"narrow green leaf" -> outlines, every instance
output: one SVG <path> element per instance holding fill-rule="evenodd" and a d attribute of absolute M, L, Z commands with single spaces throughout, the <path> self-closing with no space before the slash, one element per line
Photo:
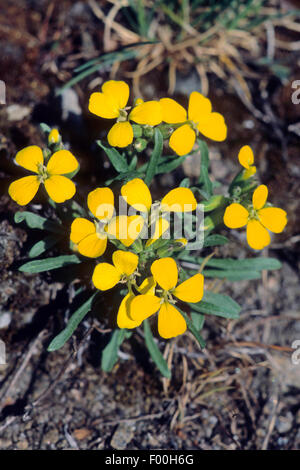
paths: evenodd
<path fill-rule="evenodd" d="M 176 306 L 177 309 L 181 311 L 180 312 L 185 319 L 187 324 L 187 326 L 190 331 L 198 342 L 201 348 L 205 348 L 206 344 L 204 339 L 202 337 L 192 321 L 185 312 L 180 309 Z"/>
<path fill-rule="evenodd" d="M 143 322 L 145 337 L 145 339 L 146 345 L 153 360 L 156 365 L 164 377 L 168 378 L 169 380 L 171 377 L 171 372 L 168 367 L 168 366 L 159 349 L 153 338 L 152 332 L 149 323 L 147 319 Z"/>
<path fill-rule="evenodd" d="M 229 242 L 229 240 L 227 237 L 220 235 L 216 234 L 214 235 L 210 235 L 205 238 L 203 246 L 204 247 L 218 246 L 223 245 Z"/>
<path fill-rule="evenodd" d="M 127 330 L 125 329 L 116 329 L 113 333 L 109 342 L 103 350 L 102 354 L 101 365 L 102 370 L 106 372 L 110 372 L 114 366 L 117 361 L 118 357 L 118 352 L 119 348 L 124 340 L 125 339 Z"/>
<path fill-rule="evenodd" d="M 57 257 L 47 258 L 40 260 L 36 260 L 28 262 L 22 265 L 19 269 L 19 271 L 33 274 L 34 273 L 38 273 L 52 270 L 60 268 L 68 265 L 81 263 L 80 259 L 75 255 L 63 255 Z"/>
<path fill-rule="evenodd" d="M 235 319 L 239 317 L 239 313 L 241 309 L 239 305 L 231 298 L 227 295 L 214 293 L 209 291 L 205 291 L 203 298 L 199 303 L 195 303 L 189 304 L 192 310 L 204 314 L 209 314 L 219 316 L 226 318 Z"/>
<path fill-rule="evenodd" d="M 205 315 L 200 314 L 197 312 L 191 311 L 191 318 L 194 325 L 197 330 L 200 331 L 202 330 L 205 320 Z"/>
<path fill-rule="evenodd" d="M 119 173 L 123 173 L 128 171 L 128 165 L 125 157 L 118 152 L 115 148 L 111 148 L 104 146 L 100 140 L 98 140 L 97 143 L 105 152 L 111 163 L 117 172 L 118 171 Z"/>
<path fill-rule="evenodd" d="M 198 139 L 198 143 L 201 154 L 201 162 L 200 171 L 199 184 L 201 184 L 206 195 L 208 200 L 212 195 L 213 188 L 212 183 L 209 177 L 209 152 L 207 144 L 203 141 Z"/>
<path fill-rule="evenodd" d="M 60 349 L 69 339 L 79 324 L 83 319 L 87 313 L 91 310 L 93 300 L 97 293 L 93 294 L 83 305 L 76 310 L 70 318 L 67 325 L 64 330 L 61 331 L 51 342 L 47 349 L 49 351 L 54 351 Z"/>
<path fill-rule="evenodd" d="M 207 266 L 224 269 L 231 270 L 267 270 L 281 269 L 281 263 L 277 259 L 268 257 L 256 257 L 258 258 L 238 259 L 234 259 L 230 258 L 224 259 L 220 259 L 212 258 L 207 262 Z M 197 261 L 201 264 L 204 258 L 198 258 Z"/>
<path fill-rule="evenodd" d="M 186 156 L 181 156 L 176 158 L 172 158 L 172 159 L 164 163 L 160 163 L 157 168 L 156 173 L 157 174 L 161 174 L 170 172 L 174 170 L 178 167 L 184 162 L 188 155 L 184 155 Z"/>
<path fill-rule="evenodd" d="M 205 201 L 201 201 L 201 205 L 202 203 L 204 207 L 204 212 L 209 212 L 217 208 L 218 207 L 223 206 L 226 204 L 226 200 L 223 195 L 213 195 L 209 200 Z"/>
<path fill-rule="evenodd" d="M 152 152 L 148 166 L 146 171 L 146 175 L 144 180 L 147 185 L 149 186 L 152 180 L 156 173 L 156 169 L 160 158 L 162 154 L 163 146 L 163 138 L 162 134 L 158 128 L 155 129 L 154 138 L 154 148 Z"/>
<path fill-rule="evenodd" d="M 24 221 L 29 228 L 37 229 L 46 230 L 61 234 L 64 230 L 62 226 L 57 222 L 52 221 L 33 213 L 28 211 L 22 212 L 16 212 L 14 218 L 15 223 L 20 223 Z"/>
<path fill-rule="evenodd" d="M 58 239 L 50 235 L 41 240 L 40 240 L 32 246 L 28 254 L 29 258 L 34 258 L 39 256 L 46 251 L 54 246 L 57 243 Z"/>
<path fill-rule="evenodd" d="M 238 269 L 235 271 L 231 270 L 213 269 L 204 269 L 203 274 L 205 277 L 221 279 L 226 279 L 233 282 L 236 281 L 249 280 L 260 279 L 261 277 L 261 273 L 260 271 L 250 270 L 238 270 Z"/>

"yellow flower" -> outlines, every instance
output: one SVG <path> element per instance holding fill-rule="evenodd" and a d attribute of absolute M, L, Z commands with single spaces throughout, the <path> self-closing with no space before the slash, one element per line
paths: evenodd
<path fill-rule="evenodd" d="M 170 147 L 179 155 L 184 155 L 188 153 L 192 150 L 198 132 L 211 139 L 217 141 L 224 141 L 227 135 L 227 128 L 223 117 L 220 113 L 212 112 L 212 106 L 210 100 L 198 92 L 195 91 L 190 94 L 188 108 L 188 112 L 179 104 L 175 100 L 168 98 L 164 98 L 160 100 L 162 107 L 163 121 L 170 124 L 183 124 L 179 127 L 172 133 L 169 142 Z"/>
<path fill-rule="evenodd" d="M 101 263 L 96 266 L 93 275 L 92 280 L 96 288 L 102 291 L 104 291 L 112 288 L 119 283 L 127 283 L 129 290 L 128 294 L 123 299 L 118 310 L 117 323 L 119 328 L 134 328 L 140 325 L 142 321 L 131 319 L 130 312 L 132 301 L 135 297 L 132 291 L 131 285 L 135 283 L 135 272 L 137 269 L 139 259 L 137 255 L 133 253 L 120 250 L 118 250 L 113 253 L 112 258 L 113 264 L 107 263 Z M 152 277 L 150 277 L 145 279 L 141 286 L 136 289 L 145 295 L 154 291 L 155 287 L 155 283 Z"/>
<path fill-rule="evenodd" d="M 250 146 L 246 145 L 240 149 L 238 156 L 239 162 L 245 169 L 243 173 L 243 179 L 247 179 L 254 175 L 256 172 L 256 166 L 253 165 L 254 161 L 254 157 L 253 152 Z"/>
<path fill-rule="evenodd" d="M 70 179 L 63 175 L 69 174 L 78 168 L 78 163 L 75 157 L 68 150 L 60 150 L 54 153 L 50 158 L 47 165 L 45 167 L 42 149 L 37 146 L 29 146 L 18 152 L 15 159 L 16 163 L 26 169 L 35 173 L 35 175 L 27 176 L 17 180 L 10 184 L 8 192 L 12 199 L 21 205 L 26 205 L 33 199 L 37 192 L 40 184 L 44 184 L 46 190 L 50 198 L 57 203 L 61 203 L 73 197 L 76 191 L 75 185 Z"/>
<path fill-rule="evenodd" d="M 152 262 L 151 271 L 154 279 L 162 289 L 160 297 L 152 294 L 136 296 L 132 301 L 130 311 L 131 319 L 141 322 L 158 311 L 158 333 L 164 338 L 169 338 L 177 336 L 185 332 L 187 327 L 185 319 L 180 312 L 174 305 L 176 301 L 173 296 L 177 297 L 180 301 L 195 303 L 200 301 L 203 296 L 203 292 L 204 278 L 202 274 L 198 273 L 177 286 L 178 280 L 178 269 L 175 261 L 171 258 L 163 258 Z"/>
<path fill-rule="evenodd" d="M 117 320 L 117 324 L 119 328 L 125 328 L 130 329 L 138 327 L 142 322 L 142 320 L 133 320 L 131 316 L 131 308 L 132 302 L 135 296 L 130 287 L 128 294 L 123 298 L 118 311 Z M 139 292 L 144 295 L 154 294 L 155 290 L 155 286 L 156 284 L 153 277 L 147 277 L 139 287 L 137 285 L 136 287 Z"/>
<path fill-rule="evenodd" d="M 48 136 L 48 143 L 51 144 L 55 144 L 61 141 L 61 137 L 58 130 L 55 128 L 53 128 L 50 132 Z"/>
<path fill-rule="evenodd" d="M 160 103 L 155 101 L 143 102 L 139 101 L 137 106 L 134 107 L 128 117 L 128 113 L 130 109 L 127 105 L 129 97 L 129 87 L 125 82 L 112 80 L 105 82 L 102 86 L 102 91 L 94 93 L 90 96 L 89 105 L 89 111 L 100 117 L 108 119 L 117 119 L 117 121 L 110 130 L 107 137 L 109 144 L 114 147 L 126 147 L 132 143 L 133 139 L 133 129 L 129 121 L 130 120 L 142 125 L 148 125 L 153 126 L 161 123 L 162 119 L 162 112 Z"/>
<path fill-rule="evenodd" d="M 271 240 L 268 230 L 275 233 L 279 233 L 282 232 L 287 222 L 287 215 L 285 211 L 279 208 L 271 207 L 265 207 L 268 194 L 268 190 L 265 185 L 261 185 L 253 192 L 252 205 L 248 210 L 240 204 L 236 203 L 231 204 L 226 208 L 224 216 L 224 224 L 228 227 L 233 229 L 247 226 L 247 240 L 250 247 L 257 250 L 260 250 L 270 244 Z"/>
<path fill-rule="evenodd" d="M 160 204 L 154 204 L 154 221 L 155 223 L 153 236 L 147 241 L 146 246 L 148 246 L 163 235 L 169 227 L 169 222 L 158 213 L 177 212 L 190 212 L 196 209 L 197 205 L 197 202 L 192 191 L 188 188 L 179 187 L 172 190 L 167 193 L 162 200 Z M 150 212 L 152 205 L 152 197 L 149 189 L 143 180 L 136 178 L 121 186 L 121 194 L 128 204 L 135 209 L 144 213 Z"/>
<path fill-rule="evenodd" d="M 98 188 L 88 194 L 87 204 L 89 209 L 95 218 L 95 223 L 83 218 L 76 218 L 71 225 L 71 233 L 70 237 L 71 241 L 77 245 L 79 253 L 85 256 L 95 258 L 100 256 L 105 252 L 107 244 L 107 239 L 109 236 L 117 238 L 122 242 L 124 246 L 128 247 L 133 243 L 140 233 L 143 227 L 144 221 L 141 216 L 130 216 L 132 217 L 122 216 L 114 217 L 114 195 L 109 187 Z"/>

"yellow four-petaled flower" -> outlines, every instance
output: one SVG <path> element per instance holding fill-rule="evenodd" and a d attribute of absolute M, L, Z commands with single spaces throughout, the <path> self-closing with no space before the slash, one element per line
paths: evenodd
<path fill-rule="evenodd" d="M 265 185 L 261 185 L 253 192 L 252 205 L 247 209 L 242 205 L 238 203 L 231 203 L 226 209 L 224 215 L 224 224 L 228 227 L 234 229 L 247 226 L 247 240 L 250 247 L 257 250 L 260 250 L 270 244 L 271 240 L 268 230 L 275 233 L 279 233 L 282 232 L 287 222 L 287 215 L 285 211 L 279 208 L 273 207 L 265 207 L 268 194 L 268 190 Z"/>
<path fill-rule="evenodd" d="M 21 205 L 26 205 L 34 198 L 39 188 L 40 184 L 44 184 L 46 190 L 51 199 L 57 203 L 61 203 L 73 197 L 76 191 L 75 184 L 68 178 L 64 175 L 71 173 L 78 168 L 78 162 L 71 152 L 64 150 L 60 150 L 54 153 L 50 158 L 46 166 L 44 163 L 44 156 L 41 148 L 37 146 L 29 146 L 18 152 L 15 159 L 16 163 L 26 169 L 36 174 L 35 175 L 27 176 L 17 180 L 10 184 L 8 192 L 12 199 Z"/>
<path fill-rule="evenodd" d="M 129 96 L 129 86 L 123 81 L 119 81 L 109 80 L 102 85 L 102 91 L 93 93 L 90 97 L 89 104 L 89 108 L 90 112 L 100 117 L 108 119 L 117 119 L 117 121 L 110 130 L 107 137 L 109 144 L 114 147 L 126 147 L 132 143 L 134 135 L 132 126 L 130 120 L 138 124 L 154 126 L 160 124 L 162 120 L 162 111 L 160 103 L 156 101 L 143 102 L 140 100 L 137 105 L 130 111 L 131 107 L 127 107 Z"/>
<path fill-rule="evenodd" d="M 187 327 L 185 319 L 180 312 L 174 305 L 176 301 L 173 296 L 182 301 L 186 302 L 197 303 L 203 298 L 203 292 L 204 278 L 202 274 L 198 273 L 177 286 L 178 280 L 178 270 L 177 265 L 174 259 L 169 257 L 157 260 L 152 263 L 151 270 L 154 280 L 162 289 L 158 296 L 153 294 L 141 295 L 136 296 L 132 301 L 130 307 L 130 317 L 135 321 L 141 322 L 152 315 L 158 312 L 158 333 L 164 338 L 169 338 L 177 336 L 184 333 Z"/>
<path fill-rule="evenodd" d="M 206 137 L 216 141 L 224 141 L 227 135 L 227 128 L 223 117 L 220 113 L 212 112 L 212 106 L 210 100 L 198 92 L 195 91 L 190 94 L 188 108 L 188 112 L 179 104 L 175 100 L 168 98 L 162 98 L 160 102 L 162 106 L 163 121 L 170 124 L 182 124 L 172 134 L 169 141 L 170 147 L 179 155 L 184 155 L 189 153 L 192 149 L 196 140 L 196 136 L 199 132 Z"/>

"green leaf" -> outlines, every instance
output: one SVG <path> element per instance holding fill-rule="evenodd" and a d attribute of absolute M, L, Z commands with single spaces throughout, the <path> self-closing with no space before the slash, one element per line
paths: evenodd
<path fill-rule="evenodd" d="M 229 242 L 229 239 L 226 237 L 221 235 L 215 234 L 217 235 L 210 235 L 205 238 L 203 246 L 204 247 L 218 246 L 223 245 Z"/>
<path fill-rule="evenodd" d="M 118 152 L 115 148 L 112 148 L 104 146 L 100 140 L 98 140 L 97 143 L 105 152 L 111 163 L 117 172 L 121 173 L 129 171 L 128 170 L 128 165 L 125 157 Z"/>
<path fill-rule="evenodd" d="M 50 133 L 51 132 L 51 128 L 45 123 L 40 123 L 40 127 L 42 131 L 46 134 Z"/>
<path fill-rule="evenodd" d="M 19 268 L 19 271 L 29 273 L 38 273 L 52 270 L 60 268 L 68 265 L 81 263 L 80 259 L 75 255 L 63 255 L 57 257 L 47 258 L 40 260 L 31 261 L 24 264 Z"/>
<path fill-rule="evenodd" d="M 60 349 L 69 339 L 79 324 L 83 319 L 87 313 L 91 310 L 93 300 L 97 293 L 93 294 L 83 305 L 76 310 L 70 318 L 67 325 L 64 330 L 61 331 L 51 342 L 47 349 L 49 351 L 54 351 Z"/>
<path fill-rule="evenodd" d="M 224 209 L 222 208 L 218 208 L 212 212 L 204 218 L 204 230 L 206 231 L 210 231 L 222 223 L 223 223 Z"/>
<path fill-rule="evenodd" d="M 234 259 L 230 258 L 224 259 L 220 259 L 212 258 L 207 262 L 207 266 L 211 266 L 211 267 L 229 270 L 258 270 L 256 271 L 265 270 L 275 270 L 281 268 L 281 263 L 277 259 L 268 257 L 256 257 L 258 258 L 238 259 Z M 201 264 L 204 258 L 197 258 L 197 262 Z"/>
<path fill-rule="evenodd" d="M 176 306 L 176 307 L 180 312 L 186 321 L 188 329 L 189 329 L 198 342 L 201 348 L 205 348 L 206 344 L 205 341 L 200 334 L 193 322 L 184 311 L 183 311 Z"/>
<path fill-rule="evenodd" d="M 233 282 L 234 281 L 250 280 L 259 279 L 261 278 L 261 273 L 260 271 L 248 270 L 238 270 L 234 271 L 232 270 L 210 269 L 204 269 L 203 274 L 205 277 L 222 279 L 226 279 Z"/>
<path fill-rule="evenodd" d="M 226 204 L 226 200 L 224 196 L 222 195 L 213 195 L 209 200 L 205 201 L 201 201 L 201 205 L 202 203 L 204 207 L 204 212 L 209 212 L 221 206 L 221 207 L 225 205 Z"/>
<path fill-rule="evenodd" d="M 199 182 L 202 186 L 202 193 L 204 192 L 207 197 L 205 199 L 209 199 L 212 195 L 213 188 L 211 180 L 210 181 L 208 170 L 209 172 L 209 152 L 207 144 L 205 142 L 198 139 L 198 143 L 201 154 L 201 158 L 200 173 Z"/>
<path fill-rule="evenodd" d="M 195 312 L 191 311 L 191 318 L 194 325 L 197 330 L 200 331 L 202 330 L 205 320 L 205 315 L 200 314 L 197 312 Z"/>
<path fill-rule="evenodd" d="M 170 172 L 174 170 L 178 167 L 184 162 L 188 155 L 184 155 L 186 156 L 181 156 L 177 158 L 173 158 L 170 160 L 164 163 L 160 163 L 157 168 L 156 173 L 156 175 Z"/>
<path fill-rule="evenodd" d="M 146 345 L 153 360 L 156 365 L 164 377 L 168 378 L 169 380 L 171 377 L 171 372 L 169 369 L 167 364 L 154 340 L 150 326 L 148 320 L 146 319 L 143 323 L 144 328 L 145 338 Z"/>
<path fill-rule="evenodd" d="M 189 304 L 192 310 L 204 314 L 209 314 L 219 316 L 226 318 L 234 319 L 238 318 L 241 308 L 232 298 L 226 295 L 222 294 L 214 293 L 210 291 L 205 291 L 203 298 L 199 303 L 193 303 Z"/>
<path fill-rule="evenodd" d="M 144 180 L 147 185 L 149 186 L 152 180 L 156 173 L 156 169 L 160 158 L 162 154 L 163 146 L 163 138 L 162 134 L 158 128 L 155 129 L 154 138 L 154 148 L 152 153 L 150 159 L 146 172 L 146 175 Z"/>
<path fill-rule="evenodd" d="M 110 372 L 114 366 L 117 361 L 118 357 L 118 352 L 119 348 L 126 337 L 126 333 L 128 333 L 126 329 L 116 329 L 113 333 L 109 342 L 103 350 L 102 354 L 101 365 L 102 370 L 106 372 Z"/>
<path fill-rule="evenodd" d="M 54 246 L 57 243 L 58 239 L 50 235 L 39 241 L 32 246 L 28 254 L 29 258 L 34 258 L 39 256 L 46 251 Z"/>
<path fill-rule="evenodd" d="M 16 212 L 14 218 L 15 223 L 22 223 L 24 220 L 29 228 L 45 230 L 51 231 L 60 234 L 64 232 L 64 228 L 57 222 L 52 221 L 33 213 L 28 211 L 22 212 Z"/>
<path fill-rule="evenodd" d="M 190 181 L 188 177 L 186 178 L 184 178 L 181 182 L 179 186 L 180 187 L 184 187 L 189 188 L 190 186 Z"/>

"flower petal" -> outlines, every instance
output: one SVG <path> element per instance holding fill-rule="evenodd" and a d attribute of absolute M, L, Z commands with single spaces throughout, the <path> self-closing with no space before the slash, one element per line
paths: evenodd
<path fill-rule="evenodd" d="M 96 258 L 100 256 L 105 252 L 107 244 L 107 237 L 108 236 L 96 233 L 94 233 L 87 236 L 81 240 L 78 244 L 78 252 L 84 256 L 92 258 Z"/>
<path fill-rule="evenodd" d="M 181 156 L 188 154 L 192 149 L 194 145 L 196 137 L 195 131 L 191 128 L 189 124 L 184 124 L 184 125 L 175 130 L 172 134 L 169 140 L 169 145 L 172 150 L 177 154 Z"/>
<path fill-rule="evenodd" d="M 161 202 L 161 210 L 167 212 L 190 212 L 196 209 L 197 205 L 197 202 L 193 193 L 189 188 L 180 187 L 172 190 L 168 192 Z"/>
<path fill-rule="evenodd" d="M 48 136 L 48 143 L 50 144 L 54 144 L 59 142 L 61 138 L 60 134 L 59 133 L 58 129 L 54 128 L 50 131 L 50 132 Z"/>
<path fill-rule="evenodd" d="M 112 256 L 113 264 L 122 275 L 125 274 L 129 276 L 134 273 L 134 272 L 137 268 L 139 259 L 137 255 L 133 253 L 126 251 L 118 250 L 114 252 Z"/>
<path fill-rule="evenodd" d="M 8 191 L 10 197 L 20 205 L 25 205 L 29 203 L 33 199 L 37 192 L 39 187 L 40 183 L 37 176 L 33 175 L 31 176 L 27 176 L 19 179 L 10 184 Z"/>
<path fill-rule="evenodd" d="M 113 98 L 117 103 L 119 109 L 122 109 L 126 107 L 129 97 L 129 87 L 127 83 L 123 81 L 118 81 L 110 80 L 105 82 L 102 86 L 102 91 L 105 95 L 113 97 Z"/>
<path fill-rule="evenodd" d="M 138 215 L 130 216 L 122 215 L 113 218 L 105 228 L 105 230 L 110 237 L 115 238 L 121 241 L 123 245 L 127 247 L 131 246 L 133 242 L 137 239 L 143 229 L 144 225 L 144 220 L 142 216 Z"/>
<path fill-rule="evenodd" d="M 114 266 L 108 263 L 100 263 L 95 267 L 93 275 L 92 280 L 96 288 L 104 291 L 112 288 L 119 282 L 121 278 L 121 274 L 118 269 Z"/>
<path fill-rule="evenodd" d="M 151 233 L 151 237 L 146 243 L 146 247 L 150 246 L 164 234 L 168 229 L 170 225 L 168 221 L 168 220 L 165 219 L 161 217 L 158 217 L 160 218 L 156 221 L 154 230 L 154 234 Z"/>
<path fill-rule="evenodd" d="M 257 220 L 250 220 L 247 225 L 247 240 L 250 247 L 257 250 L 260 250 L 270 244 L 271 240 L 269 233 L 265 227 Z"/>
<path fill-rule="evenodd" d="M 263 185 L 261 185 L 257 187 L 253 194 L 252 200 L 253 202 L 253 207 L 255 210 L 259 210 L 262 209 L 265 204 L 267 200 L 268 194 L 268 190 L 267 186 Z"/>
<path fill-rule="evenodd" d="M 204 281 L 204 277 L 202 274 L 198 273 L 185 281 L 178 285 L 172 293 L 174 295 L 181 300 L 185 302 L 200 302 L 203 296 Z"/>
<path fill-rule="evenodd" d="M 71 227 L 71 231 L 70 238 L 73 243 L 77 244 L 84 238 L 96 232 L 96 229 L 95 224 L 88 220 L 80 217 L 75 219 L 72 223 Z"/>
<path fill-rule="evenodd" d="M 119 118 L 119 109 L 118 105 L 117 100 L 115 100 L 113 96 L 106 95 L 100 92 L 96 92 L 91 94 L 89 101 L 89 111 L 94 114 L 100 117 L 108 119 Z"/>
<path fill-rule="evenodd" d="M 160 102 L 162 106 L 162 119 L 164 122 L 172 124 L 173 123 L 178 123 L 185 122 L 187 119 L 187 113 L 185 109 L 179 104 L 174 100 L 169 98 L 161 98 Z"/>
<path fill-rule="evenodd" d="M 119 328 L 126 328 L 130 329 L 135 328 L 141 324 L 141 321 L 137 320 L 132 320 L 131 315 L 130 317 L 131 306 L 132 302 L 135 297 L 134 294 L 132 294 L 128 293 L 123 299 L 121 303 L 118 311 L 117 320 L 117 324 Z"/>
<path fill-rule="evenodd" d="M 132 143 L 134 135 L 133 134 L 133 130 L 131 124 L 127 121 L 123 122 L 118 122 L 113 125 L 108 134 L 107 137 L 109 144 L 114 147 L 118 147 L 122 148 L 126 147 Z"/>
<path fill-rule="evenodd" d="M 72 198 L 76 192 L 76 187 L 74 183 L 68 178 L 64 176 L 60 175 L 54 175 L 44 181 L 46 191 L 51 199 L 57 203 L 62 203 Z"/>
<path fill-rule="evenodd" d="M 256 170 L 256 166 L 250 166 L 249 169 L 245 169 L 243 173 L 242 179 L 245 180 L 249 178 L 255 174 L 256 174 L 257 168 Z"/>
<path fill-rule="evenodd" d="M 225 123 L 224 117 L 220 114 L 215 112 L 210 114 L 206 117 L 200 118 L 202 119 L 198 121 L 197 128 L 204 136 L 213 140 L 220 142 L 225 140 L 227 136 L 227 127 Z"/>
<path fill-rule="evenodd" d="M 154 126 L 160 124 L 162 121 L 162 107 L 159 101 L 149 101 L 139 104 L 138 106 L 134 107 L 129 116 L 129 119 L 139 124 L 143 125 L 147 125 Z"/>
<path fill-rule="evenodd" d="M 152 263 L 151 267 L 151 271 L 154 279 L 163 289 L 168 291 L 172 289 L 176 286 L 178 279 L 178 270 L 177 265 L 174 259 L 169 257 L 165 257 L 167 258 L 162 258 L 157 260 Z"/>
<path fill-rule="evenodd" d="M 152 199 L 150 191 L 148 187 L 141 178 L 135 178 L 127 183 L 121 187 L 121 192 L 122 196 L 126 199 L 127 204 L 133 207 L 133 208 L 142 212 L 146 212 L 150 210 L 152 203 Z"/>
<path fill-rule="evenodd" d="M 113 217 L 114 213 L 114 195 L 111 189 L 106 187 L 98 188 L 92 191 L 88 194 L 87 203 L 89 209 L 94 216 L 100 220 L 107 221 Z"/>
<path fill-rule="evenodd" d="M 147 277 L 137 289 L 142 295 L 150 294 L 154 295 L 155 293 L 155 289 L 156 283 L 153 277 L 151 276 L 149 277 Z"/>
<path fill-rule="evenodd" d="M 191 93 L 189 99 L 188 112 L 188 116 L 189 120 L 196 122 L 200 121 L 203 117 L 205 117 L 211 113 L 212 107 L 210 100 L 200 93 L 195 91 Z"/>
<path fill-rule="evenodd" d="M 38 173 L 38 165 L 43 164 L 44 160 L 42 149 L 40 147 L 33 145 L 35 146 L 29 146 L 23 149 L 17 153 L 15 159 L 16 163 L 24 168 L 33 172 Z"/>
<path fill-rule="evenodd" d="M 240 149 L 238 156 L 239 162 L 245 169 L 249 169 L 249 168 L 254 162 L 254 157 L 253 152 L 250 146 L 246 145 Z"/>
<path fill-rule="evenodd" d="M 149 294 L 139 295 L 134 298 L 131 304 L 130 315 L 132 319 L 141 322 L 150 316 L 154 314 L 159 310 L 161 303 L 161 299 L 155 295 Z"/>
<path fill-rule="evenodd" d="M 240 204 L 236 203 L 231 203 L 226 209 L 224 215 L 224 224 L 228 227 L 232 229 L 240 228 L 246 225 L 247 223 L 248 218 L 249 214 L 246 208 Z"/>
<path fill-rule="evenodd" d="M 76 170 L 79 166 L 78 162 L 71 152 L 67 150 L 59 150 L 52 155 L 47 165 L 47 172 L 51 175 L 61 175 L 70 173 Z"/>
<path fill-rule="evenodd" d="M 287 223 L 287 213 L 280 208 L 269 207 L 259 210 L 258 214 L 260 221 L 266 228 L 275 233 L 281 233 L 284 229 Z"/>
<path fill-rule="evenodd" d="M 187 327 L 185 320 L 181 314 L 174 306 L 167 302 L 164 302 L 159 311 L 158 318 L 158 331 L 160 336 L 166 339 L 170 338 L 175 337 L 185 332 Z"/>

